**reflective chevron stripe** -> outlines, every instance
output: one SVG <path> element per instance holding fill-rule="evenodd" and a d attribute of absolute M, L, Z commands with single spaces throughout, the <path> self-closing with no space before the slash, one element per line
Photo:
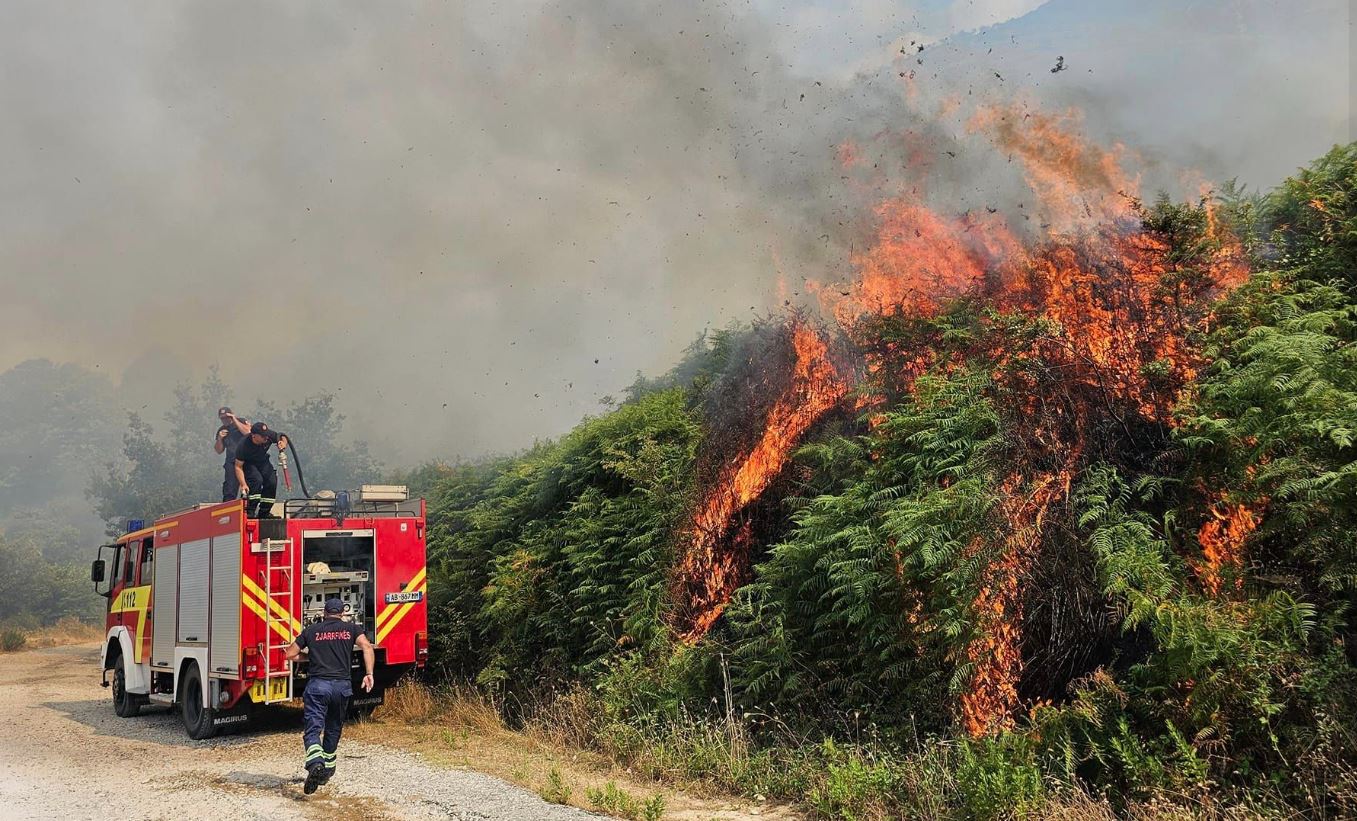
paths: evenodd
<path fill-rule="evenodd" d="M 247 591 L 258 598 L 260 602 L 266 603 L 268 608 L 278 619 L 290 622 L 294 637 L 301 632 L 302 624 L 294 617 L 275 599 L 271 599 L 259 584 L 247 575 L 242 574 L 242 582 Z"/>
<path fill-rule="evenodd" d="M 392 631 L 415 606 L 419 602 L 409 602 L 398 606 L 393 615 L 384 622 L 377 632 L 375 644 L 380 645 Z M 427 585 L 423 580 L 415 590 L 415 592 L 426 593 Z"/>
<path fill-rule="evenodd" d="M 407 605 L 397 604 L 390 604 L 378 615 L 375 626 L 380 631 L 384 627 L 387 620 L 398 613 L 404 607 L 409 610 Z M 420 588 L 426 577 L 427 568 L 422 568 L 406 585 L 402 586 L 400 592 L 413 592 Z"/>
<path fill-rule="evenodd" d="M 294 640 L 294 636 L 289 635 L 284 625 L 275 620 L 270 620 L 262 606 L 246 593 L 242 598 L 244 605 L 271 626 L 274 631 L 285 641 L 290 642 Z"/>

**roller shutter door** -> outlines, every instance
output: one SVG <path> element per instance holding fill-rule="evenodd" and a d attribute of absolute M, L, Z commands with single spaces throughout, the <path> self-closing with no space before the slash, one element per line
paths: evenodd
<path fill-rule="evenodd" d="M 241 538 L 239 534 L 212 538 L 212 572 L 211 641 L 209 655 L 209 665 L 213 673 L 238 678 L 240 661 L 241 565 Z"/>
<path fill-rule="evenodd" d="M 152 667 L 171 668 L 173 664 L 177 617 L 178 545 L 155 549 L 153 592 Z"/>
<path fill-rule="evenodd" d="M 209 538 L 185 543 L 180 546 L 179 599 L 178 630 L 177 639 L 180 644 L 206 644 L 208 639 L 209 581 Z"/>

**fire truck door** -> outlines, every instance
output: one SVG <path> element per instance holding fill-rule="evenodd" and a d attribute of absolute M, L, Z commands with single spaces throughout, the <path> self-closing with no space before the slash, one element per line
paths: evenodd
<path fill-rule="evenodd" d="M 148 538 L 127 543 L 121 546 L 115 566 L 118 572 L 117 581 L 110 605 L 110 612 L 113 624 L 126 629 L 133 651 L 133 661 L 140 664 L 146 657 L 146 651 L 149 647 L 148 638 L 150 596 L 153 567 L 152 540 Z"/>
<path fill-rule="evenodd" d="M 148 537 L 140 542 L 136 583 L 140 589 L 137 604 L 141 615 L 135 636 L 136 660 L 140 662 L 148 660 L 151 643 L 152 630 L 154 622 L 154 609 L 152 605 L 152 589 L 154 573 L 154 556 L 153 539 Z"/>
<path fill-rule="evenodd" d="M 118 546 L 112 566 L 111 597 L 112 607 L 111 611 L 112 621 L 115 625 L 126 626 L 128 619 L 128 615 L 122 606 L 122 592 L 132 586 L 135 570 L 135 566 L 130 555 L 134 552 L 134 545 L 126 543 Z"/>

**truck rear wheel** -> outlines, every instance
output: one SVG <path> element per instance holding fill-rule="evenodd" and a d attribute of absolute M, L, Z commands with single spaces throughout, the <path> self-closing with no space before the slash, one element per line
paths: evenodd
<path fill-rule="evenodd" d="M 120 717 L 133 717 L 139 714 L 142 701 L 138 696 L 128 693 L 126 687 L 126 677 L 121 657 L 113 674 L 112 691 L 115 713 Z"/>
<path fill-rule="evenodd" d="M 202 679 L 196 664 L 189 664 L 183 679 L 180 702 L 182 720 L 188 736 L 194 740 L 203 740 L 213 737 L 216 733 L 216 728 L 213 722 L 213 711 L 204 704 L 202 693 Z"/>

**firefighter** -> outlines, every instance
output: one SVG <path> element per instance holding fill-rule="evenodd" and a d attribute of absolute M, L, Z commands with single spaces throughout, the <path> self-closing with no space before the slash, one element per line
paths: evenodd
<path fill-rule="evenodd" d="M 354 646 L 361 649 L 365 673 L 360 686 L 369 693 L 373 689 L 374 650 L 362 627 L 344 619 L 344 602 L 337 597 L 325 601 L 323 619 L 308 626 L 286 650 L 286 658 L 292 662 L 305 653 L 307 657 L 307 683 L 303 693 L 304 715 L 304 762 L 307 773 L 303 793 L 310 795 L 332 778 L 335 772 L 337 749 L 352 690 L 351 666 Z"/>
<path fill-rule="evenodd" d="M 275 518 L 271 511 L 276 499 L 277 475 L 269 459 L 269 446 L 276 444 L 280 451 L 288 447 L 288 436 L 269 429 L 264 422 L 256 422 L 249 428 L 249 436 L 244 437 L 237 447 L 235 455 L 235 475 L 239 483 L 239 491 L 247 497 L 247 517 L 252 518 Z"/>
<path fill-rule="evenodd" d="M 222 502 L 239 499 L 239 484 L 235 469 L 235 453 L 239 444 L 250 432 L 250 424 L 248 420 L 236 416 L 229 407 L 223 406 L 218 410 L 218 418 L 221 424 L 217 430 L 214 442 L 214 449 L 217 454 L 225 454 L 223 465 L 224 480 L 222 486 Z"/>

